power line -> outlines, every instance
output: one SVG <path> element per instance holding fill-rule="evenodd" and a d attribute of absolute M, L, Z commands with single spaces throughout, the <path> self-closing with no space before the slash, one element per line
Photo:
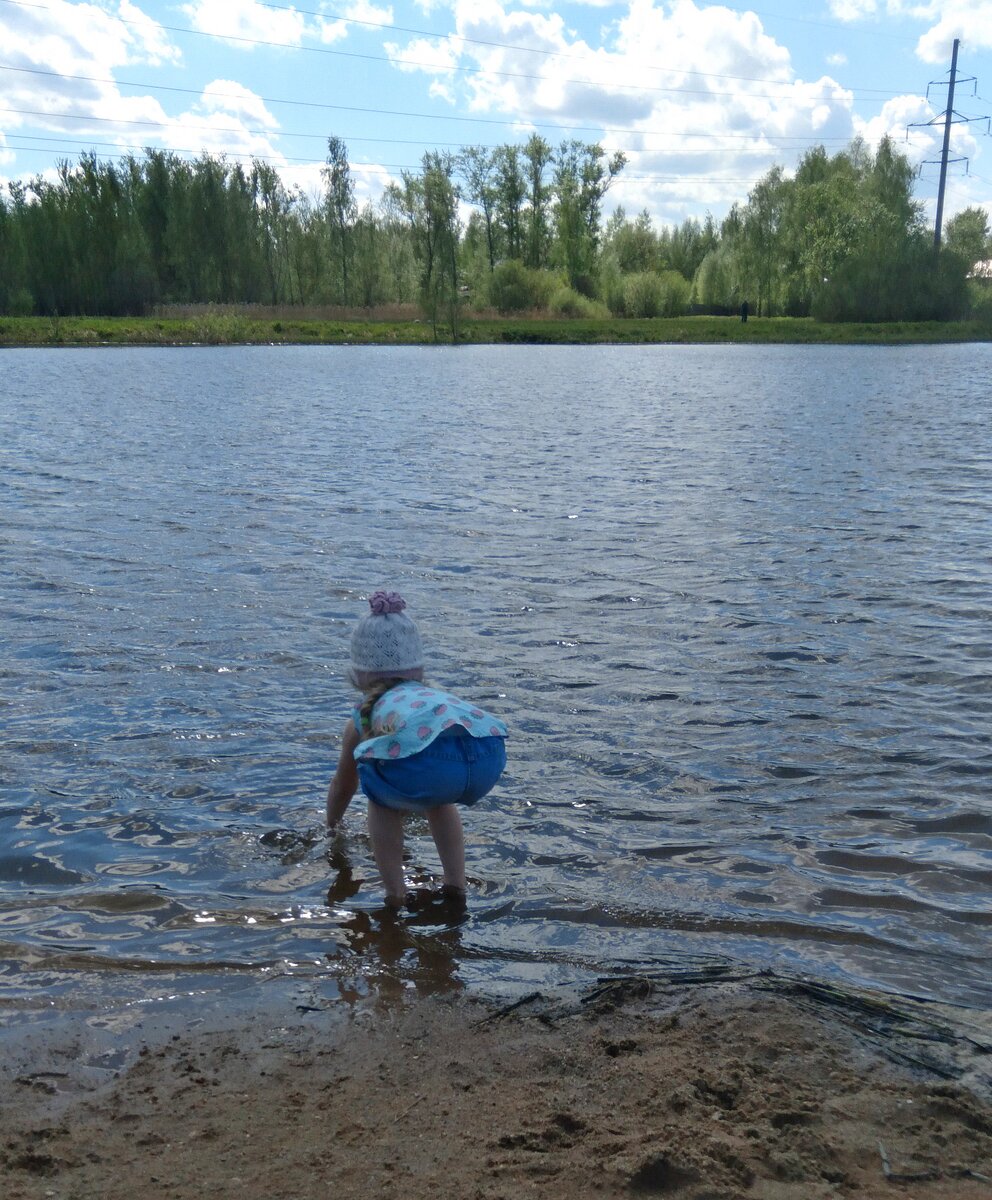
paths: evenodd
<path fill-rule="evenodd" d="M 157 22 L 157 27 L 165 31 L 252 45 L 368 61 L 503 78 L 544 81 L 546 77 L 523 72 L 514 72 L 449 64 L 444 64 L 303 45 L 203 30 Z M 779 100 L 785 98 L 782 92 L 769 95 L 749 91 L 719 92 L 704 88 L 657 87 L 611 82 L 607 84 L 594 79 L 562 79 L 555 82 L 580 86 L 598 86 L 616 90 L 738 98 L 742 96 Z M 796 83 L 777 80 L 645 65 L 644 69 L 665 73 L 689 74 L 701 77 L 761 83 L 787 89 L 795 88 Z M 509 49 L 527 49 L 502 43 L 463 38 L 459 35 L 437 35 L 426 31 L 404 30 L 443 40 L 451 39 Z M 834 98 L 835 90 L 867 91 L 879 96 L 889 97 L 901 94 L 897 91 L 878 89 L 845 89 L 837 83 L 825 98 Z M 0 0 L 7 4 L 44 11 L 52 11 L 49 6 L 25 0 Z M 326 14 L 265 4 L 265 8 L 314 16 L 323 19 Z M 573 56 L 547 51 L 546 56 L 589 61 L 587 56 Z M 144 28 L 146 24 L 117 16 L 116 20 L 125 25 Z M 405 28 L 362 21 L 357 23 L 389 28 Z"/>
<path fill-rule="evenodd" d="M 259 2 L 259 7 L 274 11 L 335 20 L 345 24 L 358 25 L 369 28 L 407 33 L 438 40 L 453 41 L 490 48 L 504 49 L 543 57 L 582 62 L 592 61 L 588 55 L 579 55 L 493 40 L 475 38 L 453 33 L 439 33 L 432 31 L 358 18 L 327 10 L 323 12 Z M 658 72 L 751 82 L 781 84 L 778 80 L 725 73 L 707 72 L 631 61 L 630 66 Z M 902 93 L 883 89 L 859 88 L 853 90 L 864 91 L 891 96 Z M 803 24 L 822 24 L 796 18 Z M 5 0 L 5 2 L 18 2 L 18 0 Z"/>
<path fill-rule="evenodd" d="M 849 34 L 850 30 L 850 25 L 835 22 L 820 21 L 779 13 L 773 13 L 753 8 L 749 5 L 746 11 L 755 15 L 785 22 L 823 28 L 843 30 Z M 858 32 L 863 36 L 907 43 L 916 43 L 919 39 L 914 36 L 885 33 L 878 30 L 862 28 Z M 739 14 L 740 10 L 731 7 L 731 11 Z"/>
<path fill-rule="evenodd" d="M 383 116 L 391 116 L 504 127 L 513 120 L 393 110 L 271 97 L 257 96 L 262 103 Z M 244 100 L 244 94 L 129 81 L 75 74 L 67 74 L 35 68 L 16 67 L 8 64 L 0 63 L 1 70 L 67 80 L 110 84 L 120 87 L 131 87 L 152 91 L 161 91 L 205 97 Z M 649 136 L 718 137 L 739 140 L 751 140 L 760 136 L 770 141 L 794 140 L 795 135 L 749 134 L 710 134 L 703 132 L 681 131 L 677 134 L 664 131 L 586 124 L 567 125 L 543 121 L 531 121 L 535 128 L 552 129 L 563 132 L 595 132 Z M 822 139 L 822 141 L 848 142 L 849 138 Z M 272 130 L 270 135 L 278 137 L 278 130 Z"/>
<path fill-rule="evenodd" d="M 653 173 L 639 174 L 624 174 L 621 181 L 652 182 L 674 182 L 681 183 L 691 179 L 694 184 L 716 183 L 745 185 L 753 183 L 753 176 L 739 177 Z M 324 159 L 298 158 L 286 159 L 235 151 L 226 151 L 220 158 L 246 159 L 255 162 L 285 162 L 300 165 L 324 165 Z M 381 172 L 405 172 L 417 175 L 422 169 L 422 164 L 352 164 L 352 168 L 358 167 Z M 134 157 L 134 152 L 144 152 L 145 147 L 117 147 L 120 152 L 114 153 L 103 152 L 98 157 L 102 160 L 123 161 Z M 29 146 L 19 146 L 18 151 L 52 154 L 52 146 Z M 193 154 L 197 152 L 188 150 L 174 149 L 169 152 L 176 154 Z M 113 143 L 95 143 L 99 145 L 116 145 Z"/>
<path fill-rule="evenodd" d="M 949 157 L 951 131 L 952 124 L 966 124 L 977 121 L 985 121 L 989 128 L 990 117 L 966 117 L 956 111 L 954 105 L 956 84 L 970 82 L 975 85 L 973 90 L 977 95 L 977 79 L 973 76 L 958 80 L 957 64 L 960 40 L 956 37 L 953 41 L 951 63 L 947 81 L 932 81 L 927 85 L 927 98 L 932 87 L 938 86 L 947 88 L 947 101 L 945 110 L 930 121 L 913 123 L 907 128 L 934 126 L 939 122 L 943 122 L 943 131 L 941 155 L 939 160 L 940 170 L 937 192 L 934 233 L 934 252 L 939 252 L 941 243 L 943 214 L 948 164 L 962 162 L 969 163 L 966 155 L 953 159 Z M 928 160 L 920 163 L 920 172 L 924 165 L 931 165 L 934 160 Z"/>
<path fill-rule="evenodd" d="M 638 155 L 669 155 L 675 157 L 690 155 L 724 155 L 769 157 L 770 147 L 727 147 L 714 146 L 705 148 L 685 147 L 668 148 L 662 147 L 629 149 L 624 152 L 628 157 Z M 271 131 L 254 129 L 247 127 L 227 127 L 188 125 L 178 122 L 154 122 L 142 121 L 134 124 L 164 128 L 181 128 L 187 131 L 201 130 L 217 134 L 268 136 Z M 95 141 L 90 138 L 74 138 L 67 135 L 49 138 L 37 133 L 26 134 L 6 133 L 6 140 L 67 143 L 86 146 L 97 145 L 118 146 L 121 142 Z M 402 139 L 339 135 L 347 143 L 364 143 L 425 146 L 423 139 Z M 326 141 L 324 134 L 282 132 L 279 137 Z M 86 118 L 73 114 L 51 114 L 71 119 L 101 121 L 111 124 L 126 123 L 110 118 Z M 431 142 L 431 148 L 466 149 L 465 144 L 460 142 Z M 805 150 L 821 144 L 802 141 L 799 145 L 777 149 L 793 152 Z M 473 144 L 479 148 L 493 150 L 501 148 L 505 143 Z M 195 154 L 200 150 L 173 150 L 173 152 Z M 23 112 L 28 110 L 7 109 L 0 107 L 0 112 Z M 142 150 L 148 148 L 146 143 L 128 148 Z M 268 156 L 277 162 L 281 156 Z"/>
<path fill-rule="evenodd" d="M 182 121 L 153 121 L 145 119 L 110 118 L 47 110 L 31 110 L 0 106 L 0 111 L 21 115 L 123 126 L 135 125 L 143 128 L 197 130 L 215 134 L 226 133 L 253 136 L 326 140 L 326 135 L 238 126 L 192 125 Z M 784 151 L 802 150 L 829 142 L 848 143 L 850 139 L 840 138 L 812 140 L 794 135 L 766 135 L 759 133 L 750 135 L 695 132 L 666 133 L 658 131 L 651 136 L 675 138 L 694 138 L 792 142 L 796 144 L 777 147 Z M 704 154 L 721 152 L 739 154 L 768 154 L 767 148 L 738 146 L 700 148 L 682 147 L 668 148 L 660 146 L 624 149 L 624 154 Z M 344 141 L 424 146 L 424 139 L 379 138 L 362 135 L 342 136 Z M 433 147 L 465 147 L 465 142 L 432 142 Z M 10 133 L 8 137 L 16 138 L 30 136 L 37 141 L 45 139 L 39 135 L 22 135 Z M 507 143 L 488 143 L 481 148 L 494 149 Z M 641 134 L 646 131 L 624 131 Z M 72 140 L 67 136 L 56 140 Z"/>

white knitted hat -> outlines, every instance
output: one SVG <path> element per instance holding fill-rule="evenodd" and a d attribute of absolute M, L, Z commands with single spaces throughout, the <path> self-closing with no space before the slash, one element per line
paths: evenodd
<path fill-rule="evenodd" d="M 420 635 L 413 621 L 402 613 L 407 604 L 397 592 L 378 590 L 369 599 L 371 614 L 360 621 L 353 632 L 350 646 L 353 680 L 361 689 L 378 680 L 395 678 L 417 679 L 423 676 L 423 650 Z"/>

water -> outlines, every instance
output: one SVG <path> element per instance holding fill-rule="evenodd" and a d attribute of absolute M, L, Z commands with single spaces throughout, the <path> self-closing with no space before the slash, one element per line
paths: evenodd
<path fill-rule="evenodd" d="M 384 987 L 513 989 L 630 971 L 729 961 L 987 1006 L 992 834 L 991 443 L 988 401 L 992 346 L 903 348 L 264 348 L 5 352 L 0 361 L 0 1000 L 11 1013 L 182 995 L 244 996 L 278 978 L 319 999 Z M 385 583 L 404 592 L 428 644 L 430 678 L 504 715 L 512 730 L 505 787 L 467 817 L 472 901 L 466 922 L 435 909 L 389 924 L 356 799 L 345 845 L 330 849 L 320 834 L 322 802 L 351 698 L 343 678 L 348 635 L 370 589 Z M 425 825 L 410 826 L 410 878 L 426 887 L 437 868 Z"/>

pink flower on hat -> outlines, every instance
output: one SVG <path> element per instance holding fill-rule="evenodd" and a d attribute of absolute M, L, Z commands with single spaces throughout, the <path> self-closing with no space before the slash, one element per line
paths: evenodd
<path fill-rule="evenodd" d="M 407 606 L 405 601 L 398 592 L 380 589 L 373 593 L 369 600 L 371 610 L 374 615 L 383 615 L 402 612 Z"/>

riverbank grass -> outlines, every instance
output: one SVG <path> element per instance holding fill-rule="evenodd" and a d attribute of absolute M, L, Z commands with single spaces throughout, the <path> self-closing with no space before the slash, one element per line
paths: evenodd
<path fill-rule="evenodd" d="M 610 319 L 469 318 L 458 324 L 458 344 L 870 344 L 881 345 L 992 341 L 992 325 L 979 321 L 859 324 L 826 324 L 799 318 L 753 318 L 745 324 L 735 317 L 694 316 L 658 319 Z M 0 347 L 234 345 L 307 344 L 358 345 L 421 345 L 452 341 L 448 330 L 434 331 L 429 322 L 414 319 L 398 320 L 356 316 L 338 319 L 305 319 L 288 310 L 284 315 L 259 317 L 248 312 L 209 312 L 183 317 L 0 317 Z"/>

